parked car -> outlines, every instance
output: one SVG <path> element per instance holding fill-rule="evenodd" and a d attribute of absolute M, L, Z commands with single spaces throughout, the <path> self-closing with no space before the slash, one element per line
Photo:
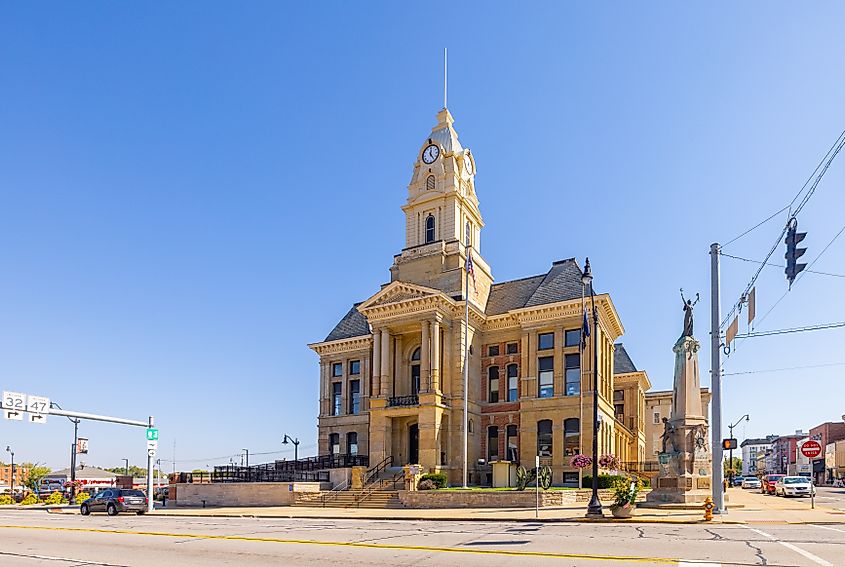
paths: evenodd
<path fill-rule="evenodd" d="M 103 511 L 112 516 L 116 515 L 121 512 L 134 512 L 139 515 L 146 513 L 148 501 L 142 490 L 111 488 L 99 492 L 90 498 L 84 501 L 80 506 L 80 513 L 86 516 L 93 512 Z"/>
<path fill-rule="evenodd" d="M 800 476 L 785 476 L 777 481 L 776 486 L 776 494 L 783 497 L 792 496 L 809 496 L 815 492 L 815 488 L 809 478 Z"/>
<path fill-rule="evenodd" d="M 763 477 L 761 488 L 761 492 L 764 494 L 768 494 L 775 495 L 775 485 L 777 481 L 786 476 L 782 474 L 771 474 Z"/>
<path fill-rule="evenodd" d="M 733 479 L 733 486 L 741 486 L 744 479 L 744 477 L 742 476 L 735 476 Z"/>
<path fill-rule="evenodd" d="M 749 476 L 744 478 L 741 486 L 744 489 L 761 489 L 761 481 L 757 477 Z"/>

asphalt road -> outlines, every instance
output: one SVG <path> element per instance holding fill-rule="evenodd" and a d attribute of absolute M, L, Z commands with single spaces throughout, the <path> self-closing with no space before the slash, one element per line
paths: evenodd
<path fill-rule="evenodd" d="M 133 566 L 261 565 L 345 567 L 412 565 L 420 567 L 455 565 L 471 567 L 566 565 L 570 566 L 673 565 L 706 567 L 715 565 L 824 566 L 845 566 L 845 524 L 820 526 L 802 525 L 730 525 L 604 524 L 508 522 L 452 522 L 165 517 L 124 515 L 116 517 L 51 514 L 36 510 L 0 510 L 0 566 Z"/>
<path fill-rule="evenodd" d="M 818 486 L 816 494 L 816 504 L 845 511 L 845 488 L 836 488 L 824 486 Z M 809 503 L 809 498 L 803 498 L 802 500 Z"/>

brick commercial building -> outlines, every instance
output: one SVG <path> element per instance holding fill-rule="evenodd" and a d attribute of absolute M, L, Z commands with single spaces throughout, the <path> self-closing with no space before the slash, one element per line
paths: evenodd
<path fill-rule="evenodd" d="M 742 476 L 754 476 L 765 471 L 765 465 L 758 471 L 758 455 L 765 456 L 767 452 L 772 450 L 772 443 L 779 437 L 776 435 L 770 435 L 765 438 L 744 439 L 740 445 L 742 456 Z"/>
<path fill-rule="evenodd" d="M 813 479 L 818 484 L 824 484 L 834 477 L 834 471 L 825 465 L 825 449 L 827 445 L 841 440 L 845 440 L 845 423 L 840 422 L 826 422 L 810 429 L 809 438 L 818 442 L 822 448 L 822 454 L 816 458 L 811 460 Z"/>
<path fill-rule="evenodd" d="M 808 437 L 808 434 L 797 430 L 796 433 L 792 435 L 781 436 L 775 439 L 772 444 L 772 470 L 766 472 L 776 474 L 791 474 L 795 469 L 797 462 L 797 456 L 798 442 Z"/>
<path fill-rule="evenodd" d="M 12 485 L 12 468 L 11 464 L 0 464 L 0 491 L 5 490 L 10 490 Z M 14 469 L 14 481 L 16 490 L 23 486 L 27 479 L 30 471 L 29 467 L 25 467 L 15 464 Z"/>
<path fill-rule="evenodd" d="M 427 471 L 444 471 L 452 483 L 460 483 L 463 458 L 464 364 L 469 368 L 468 425 L 470 482 L 487 483 L 493 460 L 515 459 L 531 469 L 537 454 L 552 467 L 555 484 L 577 484 L 577 469 L 569 467 L 569 456 L 591 448 L 593 381 L 598 380 L 600 423 L 598 427 L 600 453 L 613 453 L 625 461 L 640 461 L 645 455 L 645 392 L 650 386 L 646 373 L 635 368 L 617 340 L 625 329 L 608 292 L 595 297 L 599 321 L 582 352 L 582 268 L 574 258 L 553 262 L 546 272 L 517 280 L 496 282 L 482 252 L 481 238 L 484 225 L 475 186 L 476 160 L 460 143 L 448 109 L 437 114 L 437 125 L 425 136 L 416 157 L 403 211 L 405 217 L 404 248 L 393 258 L 389 282 L 365 301 L 355 304 L 322 342 L 309 345 L 320 357 L 319 454 L 367 455 L 371 466 L 391 457 L 394 465 L 418 463 Z M 598 368 L 592 368 L 592 343 L 598 346 Z M 467 257 L 471 254 L 473 272 L 466 287 Z M 464 323 L 465 302 L 469 302 L 469 326 Z M 627 362 L 622 372 L 614 366 L 624 358 Z M 468 340 L 469 358 L 464 360 Z"/>

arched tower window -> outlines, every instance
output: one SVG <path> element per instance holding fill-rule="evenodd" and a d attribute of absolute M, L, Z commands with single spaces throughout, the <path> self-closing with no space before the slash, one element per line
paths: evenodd
<path fill-rule="evenodd" d="M 420 388 L 420 367 L 421 352 L 419 347 L 413 351 L 411 358 L 411 395 L 418 395 Z"/>
<path fill-rule="evenodd" d="M 433 215 L 429 214 L 425 222 L 425 244 L 431 243 L 435 241 L 435 219 Z"/>
<path fill-rule="evenodd" d="M 427 177 L 426 184 L 426 189 L 429 190 L 434 190 L 436 185 L 435 178 L 433 175 L 431 175 Z"/>

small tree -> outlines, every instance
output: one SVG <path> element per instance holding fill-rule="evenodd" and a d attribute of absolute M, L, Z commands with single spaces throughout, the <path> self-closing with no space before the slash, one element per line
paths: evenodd
<path fill-rule="evenodd" d="M 29 469 L 29 473 L 23 483 L 29 490 L 37 492 L 39 488 L 42 479 L 51 473 L 51 469 L 45 466 L 37 464 L 25 463 L 20 467 Z"/>

